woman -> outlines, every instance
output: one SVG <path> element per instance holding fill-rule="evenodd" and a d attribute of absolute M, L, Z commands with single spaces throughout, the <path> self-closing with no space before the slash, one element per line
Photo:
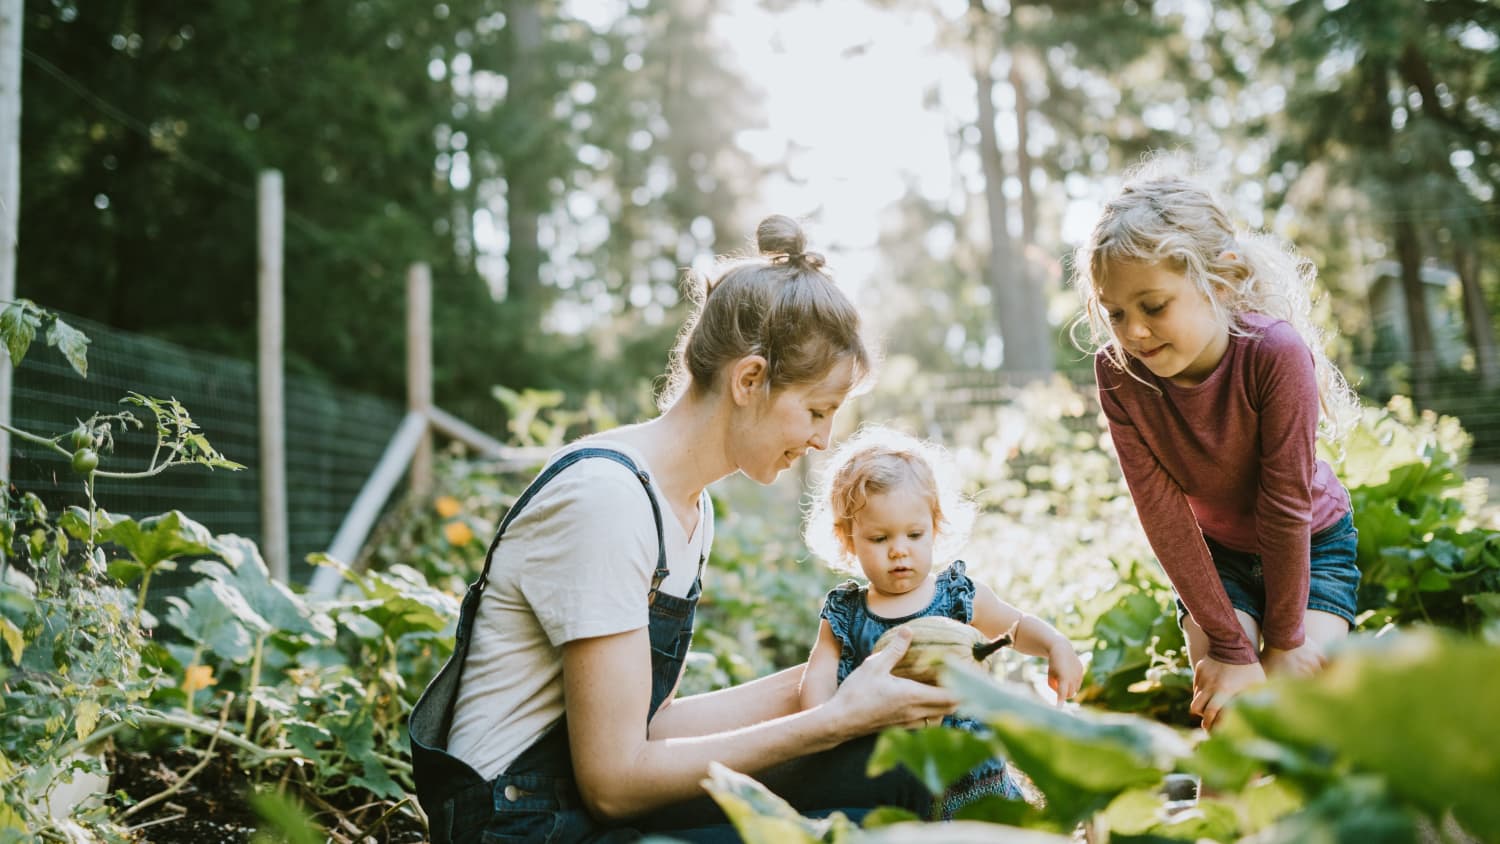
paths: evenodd
<path fill-rule="evenodd" d="M 925 812 L 930 797 L 913 778 L 899 772 L 871 781 L 862 772 L 875 731 L 946 716 L 957 703 L 948 692 L 889 675 L 908 639 L 870 658 L 827 702 L 799 712 L 800 666 L 729 690 L 679 699 L 673 695 L 688 648 L 712 531 L 707 485 L 736 471 L 768 484 L 810 449 L 826 449 L 834 414 L 871 368 L 854 308 L 823 270 L 823 256 L 806 250 L 802 229 L 787 217 L 771 216 L 758 226 L 759 256 L 721 261 L 706 280 L 695 315 L 680 334 L 662 416 L 585 439 L 560 451 L 506 515 L 480 576 L 465 598 L 454 656 L 418 702 L 411 723 L 416 781 L 434 841 L 627 841 L 653 830 L 691 841 L 737 840 L 700 788 L 711 761 L 754 775 L 807 813 L 843 810 L 852 815 L 883 803 Z"/>

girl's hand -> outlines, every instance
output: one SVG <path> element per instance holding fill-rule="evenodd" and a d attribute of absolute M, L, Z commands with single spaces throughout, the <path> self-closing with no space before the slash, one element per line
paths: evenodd
<path fill-rule="evenodd" d="M 1049 651 L 1048 684 L 1057 695 L 1057 703 L 1060 707 L 1064 701 L 1073 697 L 1079 690 L 1084 669 L 1082 662 L 1069 642 L 1059 642 Z"/>
<path fill-rule="evenodd" d="M 942 717 L 956 710 L 958 701 L 950 691 L 891 675 L 891 670 L 906 652 L 911 640 L 911 632 L 903 629 L 886 648 L 871 655 L 846 678 L 828 705 L 837 707 L 840 722 L 850 728 L 850 739 L 893 726 L 919 727 L 940 722 Z"/>
<path fill-rule="evenodd" d="M 1225 663 L 1206 657 L 1195 663 L 1193 676 L 1194 694 L 1190 707 L 1190 713 L 1202 717 L 1204 729 L 1211 731 L 1223 707 L 1236 695 L 1248 688 L 1265 681 L 1265 670 L 1259 662 L 1240 665 Z"/>
<path fill-rule="evenodd" d="M 1260 656 L 1265 672 L 1269 675 L 1297 677 L 1311 676 L 1321 670 L 1326 663 L 1326 655 L 1309 637 L 1302 646 L 1288 650 L 1266 647 Z"/>

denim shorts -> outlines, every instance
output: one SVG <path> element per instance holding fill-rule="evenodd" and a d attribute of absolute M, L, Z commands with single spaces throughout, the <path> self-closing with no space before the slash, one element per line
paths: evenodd
<path fill-rule="evenodd" d="M 1350 513 L 1345 513 L 1338 521 L 1311 535 L 1310 574 L 1307 608 L 1343 617 L 1353 627 L 1357 610 L 1356 595 L 1362 577 L 1357 562 L 1357 532 Z M 1250 615 L 1258 623 L 1262 622 L 1266 601 L 1265 585 L 1260 555 L 1227 548 L 1205 535 L 1205 540 L 1232 606 Z M 1189 614 L 1180 597 L 1177 601 L 1179 625 L 1183 623 Z"/>

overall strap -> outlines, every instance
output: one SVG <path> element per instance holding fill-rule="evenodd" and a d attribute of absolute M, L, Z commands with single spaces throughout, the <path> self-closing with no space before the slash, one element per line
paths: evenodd
<path fill-rule="evenodd" d="M 575 463 L 588 458 L 603 458 L 613 460 L 631 471 L 642 484 L 652 508 L 658 544 L 658 558 L 648 594 L 648 604 L 654 602 L 660 585 L 669 574 L 665 550 L 663 520 L 659 502 L 651 489 L 649 475 L 622 452 L 604 447 L 584 447 L 563 455 L 546 468 L 520 495 L 504 517 L 488 549 L 483 569 L 474 584 L 475 591 L 481 591 L 485 588 L 496 548 L 508 527 L 537 493 L 558 474 Z"/>

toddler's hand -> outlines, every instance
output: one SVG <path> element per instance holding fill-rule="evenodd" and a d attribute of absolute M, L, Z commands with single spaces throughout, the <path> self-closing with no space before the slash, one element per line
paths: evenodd
<path fill-rule="evenodd" d="M 1259 662 L 1241 665 L 1225 663 L 1206 657 L 1195 664 L 1193 673 L 1194 694 L 1190 707 L 1190 713 L 1202 717 L 1205 730 L 1212 730 L 1224 705 L 1243 690 L 1265 681 L 1265 670 Z"/>
<path fill-rule="evenodd" d="M 1083 664 L 1070 643 L 1062 642 L 1054 646 L 1049 654 L 1048 685 L 1057 695 L 1057 703 L 1060 707 L 1064 701 L 1073 697 L 1079 690 L 1084 669 Z"/>
<path fill-rule="evenodd" d="M 1311 676 L 1321 670 L 1326 663 L 1326 656 L 1312 640 L 1308 639 L 1299 647 L 1285 650 L 1267 646 L 1261 654 L 1261 661 L 1265 671 L 1269 675 L 1297 677 Z"/>

